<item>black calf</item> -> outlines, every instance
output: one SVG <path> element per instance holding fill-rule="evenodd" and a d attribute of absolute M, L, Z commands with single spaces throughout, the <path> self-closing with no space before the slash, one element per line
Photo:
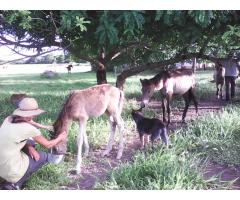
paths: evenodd
<path fill-rule="evenodd" d="M 137 126 L 137 130 L 138 130 L 141 142 L 142 148 L 145 145 L 143 136 L 146 134 L 150 136 L 152 144 L 153 144 L 154 140 L 160 139 L 161 138 L 166 146 L 168 146 L 168 139 L 166 127 L 164 123 L 160 120 L 155 118 L 149 119 L 151 118 L 145 118 L 141 112 L 142 108 L 138 109 L 140 110 L 132 110 L 132 116 Z"/>

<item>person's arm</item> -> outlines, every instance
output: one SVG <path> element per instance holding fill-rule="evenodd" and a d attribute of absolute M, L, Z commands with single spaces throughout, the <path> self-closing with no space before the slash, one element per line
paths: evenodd
<path fill-rule="evenodd" d="M 240 65 L 238 61 L 239 60 L 236 60 L 236 64 L 239 72 L 240 74 Z"/>
<path fill-rule="evenodd" d="M 34 126 L 38 128 L 46 129 L 50 131 L 53 131 L 53 126 L 48 126 L 40 124 L 32 120 L 27 123 L 29 123 Z"/>
<path fill-rule="evenodd" d="M 47 148 L 51 148 L 61 142 L 65 140 L 66 140 L 67 136 L 66 132 L 65 131 L 63 132 L 60 134 L 59 134 L 57 138 L 52 140 L 48 140 L 43 136 L 41 135 L 33 137 L 34 141 L 38 143 L 44 147 Z"/>

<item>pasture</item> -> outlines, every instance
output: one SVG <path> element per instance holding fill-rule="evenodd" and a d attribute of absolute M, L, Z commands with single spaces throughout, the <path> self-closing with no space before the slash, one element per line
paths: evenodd
<path fill-rule="evenodd" d="M 121 161 L 115 161 L 116 153 L 114 149 L 110 158 L 102 158 L 100 160 L 94 156 L 105 149 L 109 131 L 107 117 L 105 116 L 89 120 L 87 127 L 87 131 L 90 147 L 90 156 L 83 159 L 83 174 L 78 176 L 73 176 L 68 173 L 75 165 L 76 147 L 75 139 L 78 127 L 74 122 L 69 129 L 68 146 L 68 152 L 63 163 L 59 165 L 47 165 L 32 176 L 27 183 L 26 189 L 147 189 L 220 189 L 231 188 L 234 183 L 228 180 L 224 182 L 217 176 L 208 179 L 204 174 L 207 168 L 213 164 L 217 164 L 222 165 L 236 169 L 240 164 L 239 148 L 240 144 L 240 123 L 239 119 L 240 111 L 238 99 L 239 99 L 239 91 L 236 92 L 236 99 L 217 112 L 211 112 L 215 109 L 206 108 L 207 106 L 200 108 L 200 115 L 196 120 L 196 116 L 192 115 L 188 113 L 186 118 L 187 124 L 181 124 L 176 122 L 170 131 L 171 135 L 169 139 L 170 148 L 166 150 L 161 143 L 156 146 L 154 150 L 139 151 L 137 147 L 140 142 L 135 129 L 135 125 L 130 114 L 132 108 L 139 108 L 139 100 L 141 93 L 139 78 L 149 78 L 156 74 L 156 72 L 147 72 L 128 79 L 124 87 L 126 101 L 124 107 L 122 116 L 125 122 L 126 136 L 126 147 L 123 153 L 123 157 Z M 0 75 L 0 118 L 1 124 L 5 117 L 12 113 L 14 108 L 9 102 L 9 97 L 14 93 L 24 93 L 35 98 L 38 102 L 40 107 L 47 111 L 35 120 L 43 124 L 51 124 L 55 121 L 65 99 L 71 90 L 87 88 L 96 84 L 96 77 L 94 72 L 83 72 L 85 73 L 61 74 L 58 78 L 52 79 L 41 78 L 38 74 L 16 75 Z M 217 101 L 215 98 L 215 84 L 211 83 L 213 71 L 197 71 L 197 88 L 196 95 L 199 102 L 211 102 L 214 98 L 213 107 Z M 154 107 L 148 107 L 143 111 L 147 117 L 157 117 L 161 119 L 162 116 L 159 102 Z M 181 113 L 184 106 L 184 102 L 181 98 L 177 97 L 172 100 L 173 113 Z M 87 183 L 87 179 L 92 180 L 91 174 L 95 175 L 96 184 L 86 187 L 82 184 Z M 107 75 L 109 84 L 115 85 L 115 79 L 114 74 L 108 73 Z M 159 101 L 159 96 L 156 92 L 153 98 L 153 102 Z M 108 169 L 104 171 L 98 170 L 103 168 Z M 47 132 L 42 131 L 43 134 L 47 136 Z"/>

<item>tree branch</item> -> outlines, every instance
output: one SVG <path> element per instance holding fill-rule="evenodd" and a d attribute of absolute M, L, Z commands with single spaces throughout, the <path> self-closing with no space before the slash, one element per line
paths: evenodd
<path fill-rule="evenodd" d="M 61 48 L 47 51 L 40 53 L 38 52 L 37 54 L 33 55 L 24 55 L 23 58 L 20 58 L 4 62 L 0 63 L 0 65 L 2 65 L 10 63 L 21 60 L 28 58 L 35 57 L 50 53 L 51 52 L 58 50 L 61 50 L 59 49 Z M 18 55 L 22 55 L 24 54 L 20 54 Z M 18 53 L 17 51 L 16 53 Z"/>
<path fill-rule="evenodd" d="M 104 62 L 106 63 L 113 59 L 114 58 L 118 57 L 119 56 L 123 53 L 128 49 L 140 47 L 143 48 L 147 48 L 147 45 L 145 43 L 137 42 L 133 42 L 129 43 L 129 44 L 116 47 L 111 51 L 104 57 Z"/>
<path fill-rule="evenodd" d="M 152 63 L 148 63 L 137 67 L 132 66 L 131 65 L 129 69 L 125 70 L 119 75 L 118 74 L 117 79 L 116 86 L 120 88 L 120 89 L 124 89 L 122 87 L 126 79 L 131 76 L 135 75 L 142 72 L 146 70 L 151 70 L 163 67 L 164 66 L 171 65 L 182 61 L 187 59 L 191 59 L 196 57 L 208 60 L 215 62 L 220 59 L 221 60 L 220 58 L 210 57 L 212 56 L 206 55 L 202 55 L 199 57 L 199 53 L 189 53 L 186 55 L 176 55 L 176 57 L 161 61 Z"/>
<path fill-rule="evenodd" d="M 14 41 L 8 39 L 1 35 L 0 36 L 0 40 L 1 40 L 5 43 L 3 43 L 0 41 L 1 44 L 6 45 L 12 45 L 25 48 L 30 49 L 38 49 L 40 48 L 54 46 L 61 47 L 61 44 L 58 42 L 54 41 L 53 40 L 51 44 L 49 43 L 47 44 L 49 45 L 47 45 L 43 43 L 38 42 L 34 41 L 36 42 L 30 40 Z M 30 44 L 25 44 L 25 43 L 29 43 Z M 31 45 L 30 43 L 31 41 Z"/>

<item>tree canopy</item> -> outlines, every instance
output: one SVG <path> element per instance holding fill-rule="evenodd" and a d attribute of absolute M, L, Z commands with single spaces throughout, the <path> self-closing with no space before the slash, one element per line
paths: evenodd
<path fill-rule="evenodd" d="M 240 18 L 240 11 L 197 11 L 185 10 L 187 11 L 170 10 L 160 11 L 96 11 L 92 10 L 86 11 L 59 11 L 55 10 L 41 11 L 36 11 L 0 11 L 0 45 L 14 45 L 14 47 L 22 48 L 35 49 L 37 55 L 43 53 L 44 47 L 56 47 L 61 48 L 69 52 L 77 58 L 88 61 L 95 65 L 99 72 L 105 72 L 105 70 L 117 63 L 122 64 L 126 63 L 130 65 L 130 69 L 123 72 L 118 78 L 119 83 L 124 81 L 127 77 L 148 69 L 156 68 L 182 61 L 186 59 L 197 58 L 208 59 L 214 61 L 219 58 L 228 56 L 234 54 L 239 56 Z M 105 75 L 96 77 L 100 79 L 106 79 Z M 102 83 L 99 79 L 97 83 Z"/>

